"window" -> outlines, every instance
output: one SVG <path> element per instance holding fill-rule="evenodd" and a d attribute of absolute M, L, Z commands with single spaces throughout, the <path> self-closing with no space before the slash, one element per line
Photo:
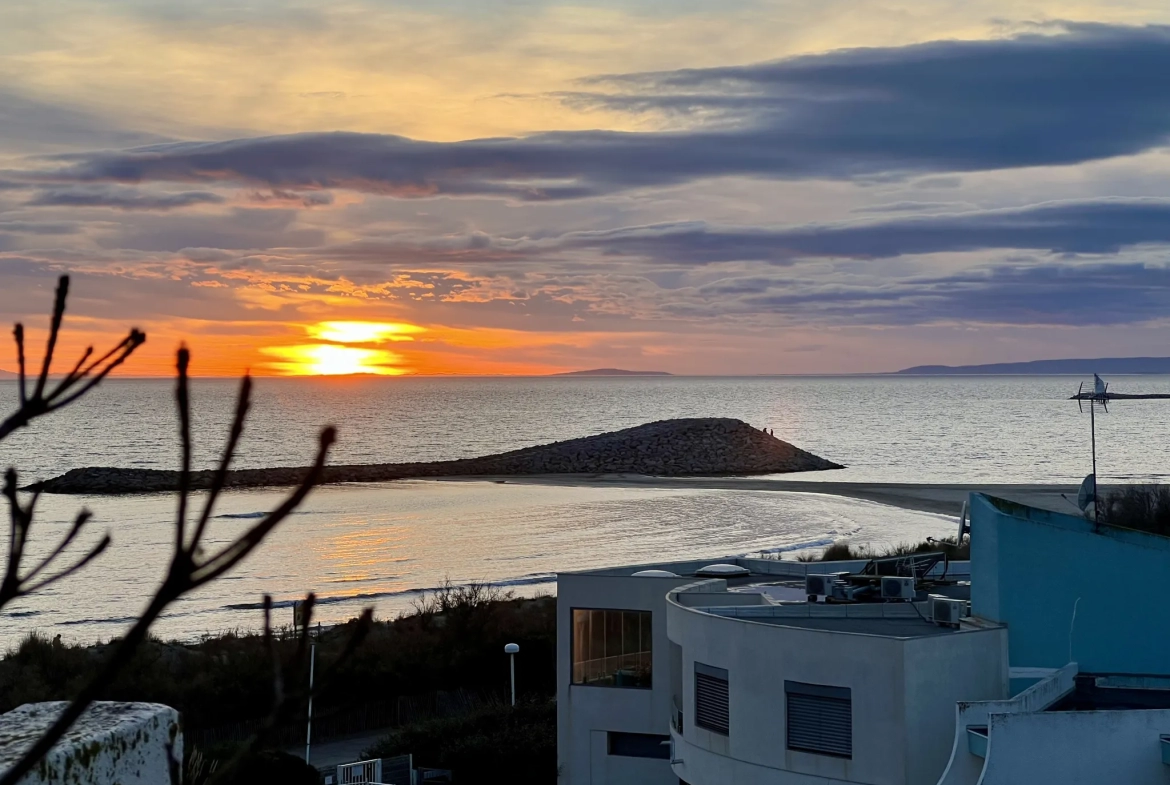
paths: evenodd
<path fill-rule="evenodd" d="M 670 737 L 661 735 L 634 733 L 608 732 L 608 755 L 643 758 L 670 759 Z"/>
<path fill-rule="evenodd" d="M 788 749 L 846 758 L 852 758 L 852 713 L 850 688 L 808 684 L 785 680 L 787 744 Z"/>
<path fill-rule="evenodd" d="M 651 688 L 652 654 L 652 636 L 651 613 L 647 611 L 600 609 L 573 609 L 572 672 L 572 683 L 598 686 Z"/>
<path fill-rule="evenodd" d="M 729 703 L 728 674 L 727 670 L 695 662 L 695 726 L 703 728 L 724 735 L 729 735 Z"/>

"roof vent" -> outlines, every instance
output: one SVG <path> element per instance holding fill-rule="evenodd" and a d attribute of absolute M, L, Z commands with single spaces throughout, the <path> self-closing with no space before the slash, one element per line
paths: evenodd
<path fill-rule="evenodd" d="M 632 577 L 663 577 L 676 578 L 681 577 L 677 574 L 670 571 L 659 569 L 648 569 L 636 572 L 632 574 Z"/>
<path fill-rule="evenodd" d="M 729 564 L 714 564 L 703 567 L 695 572 L 696 577 L 740 577 L 750 575 L 750 570 L 741 566 Z"/>

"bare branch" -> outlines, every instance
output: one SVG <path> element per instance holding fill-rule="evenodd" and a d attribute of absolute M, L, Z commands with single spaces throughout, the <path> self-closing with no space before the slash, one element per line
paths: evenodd
<path fill-rule="evenodd" d="M 24 332 L 22 324 L 18 323 L 14 326 L 13 334 L 17 349 L 18 361 L 18 378 L 19 400 L 22 409 L 27 402 L 26 375 L 26 366 L 24 346 Z"/>
<path fill-rule="evenodd" d="M 87 510 L 82 510 L 76 517 L 70 529 L 49 555 L 24 576 L 19 573 L 39 493 L 35 493 L 27 506 L 19 504 L 17 476 L 13 468 L 6 471 L 2 495 L 6 498 L 10 509 L 10 528 L 8 550 L 8 560 L 3 579 L 0 583 L 0 609 L 16 598 L 28 595 L 78 571 L 99 555 L 109 546 L 112 538 L 107 534 L 81 558 L 57 574 L 38 581 L 34 580 L 50 566 L 67 548 L 90 520 L 92 514 Z"/>
<path fill-rule="evenodd" d="M 181 469 L 180 467 L 178 510 L 176 520 L 176 538 L 175 551 L 179 553 L 185 551 L 185 532 L 190 480 L 191 449 L 190 412 L 188 381 L 188 371 L 190 356 L 187 346 L 181 346 L 178 352 L 177 367 L 176 401 L 179 415 L 181 450 Z"/>
<path fill-rule="evenodd" d="M 42 399 L 49 373 L 64 314 L 69 285 L 69 276 L 63 275 L 59 278 L 48 340 L 41 371 L 33 395 L 34 399 Z"/>
<path fill-rule="evenodd" d="M 202 585 L 221 576 L 240 562 L 289 514 L 302 502 L 313 486 L 319 482 L 329 450 L 336 438 L 335 430 L 331 426 L 320 433 L 318 452 L 313 465 L 301 483 L 287 499 L 257 524 L 200 564 L 191 575 L 196 586 Z"/>
<path fill-rule="evenodd" d="M 224 449 L 220 463 L 214 476 L 207 499 L 192 536 L 193 543 L 199 541 L 204 533 L 215 504 L 226 482 L 227 473 L 243 432 L 246 418 L 250 408 L 252 383 L 249 375 L 245 375 L 241 382 L 235 413 L 227 444 Z"/>
<path fill-rule="evenodd" d="M 16 412 L 0 422 L 0 441 L 14 431 L 29 424 L 32 420 L 68 405 L 89 392 L 125 361 L 146 339 L 145 333 L 133 328 L 125 338 L 103 356 L 86 364 L 93 354 L 93 347 L 89 347 L 68 374 L 46 395 L 45 390 L 64 315 L 69 285 L 68 276 L 60 276 L 47 346 L 40 375 L 30 396 L 27 383 L 24 328 L 22 324 L 16 324 L 13 331 L 18 357 L 18 389 L 19 407 Z"/>
<path fill-rule="evenodd" d="M 259 727 L 246 747 L 242 750 L 222 769 L 218 770 L 211 782 L 217 784 L 227 781 L 245 757 L 264 748 L 279 727 L 301 709 L 310 696 L 316 696 L 330 685 L 368 635 L 373 625 L 373 608 L 365 608 L 356 621 L 354 629 L 338 657 L 329 668 L 323 671 L 311 690 L 306 686 L 290 691 L 286 684 L 281 691 L 283 698 L 274 703 L 272 710 Z M 309 635 L 308 623 L 302 629 L 295 663 L 300 665 L 298 677 L 302 676 L 307 653 L 305 645 Z M 311 605 L 313 595 L 308 595 L 305 602 Z"/>
<path fill-rule="evenodd" d="M 129 335 L 104 357 L 91 364 L 66 386 L 59 386 L 53 393 L 50 399 L 52 405 L 46 410 L 50 412 L 62 408 L 77 400 L 102 382 L 111 372 L 122 364 L 146 339 L 146 335 L 136 329 L 132 329 Z M 98 367 L 103 363 L 107 363 L 80 388 L 64 398 L 57 398 L 73 385 L 90 375 Z M 117 356 L 110 359 L 117 352 Z"/>
<path fill-rule="evenodd" d="M 335 429 L 327 428 L 322 431 L 313 467 L 294 491 L 259 523 L 245 532 L 208 559 L 199 559 L 202 535 L 213 510 L 215 498 L 210 498 L 195 528 L 195 536 L 188 542 L 184 534 L 188 491 L 190 487 L 190 463 L 191 447 L 187 371 L 190 353 L 183 347 L 178 354 L 178 382 L 176 400 L 180 413 L 182 448 L 181 490 L 172 558 L 166 576 L 145 610 L 114 650 L 93 680 L 89 682 L 21 759 L 0 778 L 0 785 L 15 785 L 63 736 L 101 692 L 133 658 L 135 652 L 145 639 L 151 626 L 169 605 L 190 591 L 222 575 L 245 559 L 274 528 L 296 508 L 320 479 L 329 450 L 335 440 Z M 220 463 L 222 473 L 234 457 L 249 402 L 250 384 L 245 378 L 235 421 Z M 10 472 L 5 488 L 13 507 L 14 543 L 22 544 L 28 519 L 16 500 L 15 472 Z M 108 544 L 108 537 L 84 557 L 62 573 L 40 581 L 39 588 L 76 571 L 98 555 Z M 271 598 L 266 598 L 266 634 L 270 636 Z M 277 696 L 282 707 L 287 705 L 282 686 Z M 366 631 L 360 624 L 354 638 L 364 638 Z M 371 609 L 363 617 L 367 626 L 373 620 Z M 274 721 L 280 717 L 279 707 L 274 712 Z M 20 585 L 18 576 L 14 585 L 19 593 Z M 354 642 L 346 651 L 357 647 Z"/>
<path fill-rule="evenodd" d="M 73 384 L 76 380 L 80 378 L 82 367 L 93 353 L 94 348 L 92 345 L 87 347 L 84 353 L 78 360 L 72 370 L 62 379 L 54 390 L 50 393 L 49 398 L 51 399 L 59 395 Z"/>
<path fill-rule="evenodd" d="M 113 540 L 107 533 L 86 555 L 61 572 L 44 579 L 37 583 L 26 586 L 21 594 L 31 594 L 79 571 L 106 550 Z"/>
<path fill-rule="evenodd" d="M 26 582 L 33 579 L 50 565 L 72 542 L 92 517 L 92 513 L 87 509 L 83 508 L 75 518 L 70 530 L 62 539 L 55 548 L 39 565 L 23 577 Z"/>
<path fill-rule="evenodd" d="M 202 540 L 217 501 L 227 482 L 227 473 L 237 450 L 251 401 L 251 379 L 243 378 L 234 420 L 212 484 L 211 492 L 188 541 L 186 530 L 191 480 L 192 443 L 188 370 L 191 355 L 184 346 L 178 351 L 176 401 L 179 410 L 181 449 L 180 491 L 173 551 L 166 576 L 140 616 L 114 648 L 93 679 L 89 681 L 19 761 L 0 777 L 0 785 L 15 785 L 39 762 L 127 665 L 146 638 L 152 625 L 169 606 L 185 594 L 219 577 L 240 563 L 302 502 L 320 478 L 336 433 L 331 427 L 322 431 L 314 465 L 288 497 L 262 520 L 207 559 L 201 558 Z M 69 288 L 68 276 L 60 277 L 44 359 L 33 393 L 28 394 L 23 325 L 17 324 L 14 329 L 19 368 L 19 409 L 0 423 L 0 440 L 37 418 L 72 403 L 94 388 L 146 341 L 146 335 L 136 329 L 96 360 L 91 346 L 47 396 L 45 391 L 62 325 Z M 26 574 L 21 575 L 21 564 L 39 494 L 34 494 L 26 507 L 19 502 L 16 471 L 9 469 L 1 492 L 9 504 L 10 527 L 7 564 L 0 585 L 0 607 L 13 599 L 48 586 L 78 572 L 96 558 L 111 544 L 108 534 L 68 566 L 50 575 L 53 567 L 74 542 L 92 517 L 83 509 L 53 550 Z M 275 688 L 274 723 L 290 704 L 278 660 L 274 660 Z M 366 610 L 338 665 L 350 656 L 372 623 L 372 610 Z M 271 598 L 265 597 L 265 635 L 271 642 Z M 298 647 L 297 661 L 304 660 L 308 630 L 307 622 Z M 306 598 L 306 619 L 311 618 L 314 596 Z"/>

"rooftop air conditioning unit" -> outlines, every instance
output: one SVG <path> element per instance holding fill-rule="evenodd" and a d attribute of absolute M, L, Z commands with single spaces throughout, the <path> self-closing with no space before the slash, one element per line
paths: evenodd
<path fill-rule="evenodd" d="M 806 593 L 810 596 L 825 596 L 830 597 L 833 593 L 833 584 L 836 579 L 835 575 L 818 575 L 808 574 L 806 577 Z"/>
<path fill-rule="evenodd" d="M 912 577 L 889 576 L 881 578 L 881 598 L 888 600 L 906 600 L 913 601 L 916 596 L 916 580 Z"/>
<path fill-rule="evenodd" d="M 940 597 L 933 597 L 931 601 L 931 609 L 932 621 L 941 626 L 958 626 L 961 619 L 967 615 L 967 601 Z"/>

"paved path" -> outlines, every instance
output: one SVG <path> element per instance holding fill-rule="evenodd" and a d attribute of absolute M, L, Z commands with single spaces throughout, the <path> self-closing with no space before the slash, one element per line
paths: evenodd
<path fill-rule="evenodd" d="M 388 734 L 390 729 L 370 731 L 357 735 L 340 738 L 321 743 L 314 743 L 311 748 L 310 761 L 319 771 L 331 770 L 340 764 L 355 762 L 359 760 L 362 752 L 375 744 Z M 300 757 L 304 756 L 305 749 L 303 744 L 295 747 L 286 748 L 286 752 Z"/>

